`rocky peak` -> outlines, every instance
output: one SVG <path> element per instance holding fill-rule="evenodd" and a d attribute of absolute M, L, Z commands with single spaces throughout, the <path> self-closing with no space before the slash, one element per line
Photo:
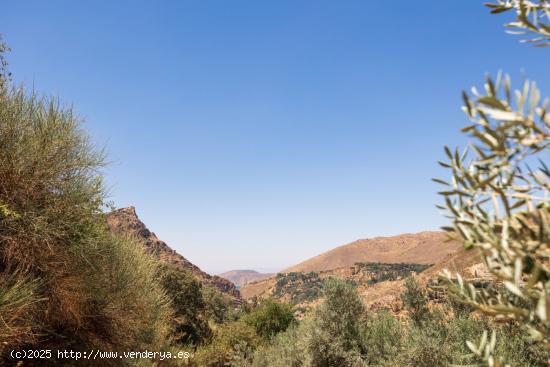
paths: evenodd
<path fill-rule="evenodd" d="M 136 237 L 143 245 L 146 252 L 156 257 L 160 260 L 164 262 L 181 266 L 191 271 L 201 283 L 215 287 L 222 292 L 229 295 L 238 301 L 240 298 L 240 293 L 234 284 L 226 279 L 208 274 L 203 271 L 167 245 L 166 243 L 157 238 L 157 236 L 147 228 L 143 222 L 138 217 L 134 206 L 119 209 L 107 214 L 107 222 L 112 231 L 116 233 L 124 234 Z"/>

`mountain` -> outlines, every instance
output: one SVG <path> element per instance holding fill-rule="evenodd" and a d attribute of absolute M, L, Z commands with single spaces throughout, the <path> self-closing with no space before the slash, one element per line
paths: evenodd
<path fill-rule="evenodd" d="M 273 273 L 261 273 L 254 270 L 231 270 L 218 275 L 221 277 L 229 280 L 238 286 L 241 286 L 249 282 L 264 279 L 270 277 L 274 275 Z"/>
<path fill-rule="evenodd" d="M 206 273 L 174 250 L 169 247 L 166 243 L 158 239 L 156 235 L 148 229 L 142 221 L 138 218 L 135 208 L 131 206 L 126 208 L 119 209 L 107 214 L 107 223 L 113 232 L 132 236 L 138 239 L 144 246 L 146 252 L 164 262 L 177 265 L 187 269 L 192 272 L 197 279 L 203 284 L 212 286 L 236 300 L 240 300 L 240 294 L 235 284 L 224 278 Z"/>
<path fill-rule="evenodd" d="M 445 258 L 449 254 L 454 253 L 462 246 L 457 241 L 446 242 L 447 236 L 444 232 L 421 232 L 413 234 L 405 234 L 389 237 L 377 237 L 370 239 L 361 239 L 333 249 L 304 261 L 285 270 L 282 272 L 301 272 L 320 271 L 352 266 L 358 262 L 406 263 L 423 264 L 434 264 Z"/>
<path fill-rule="evenodd" d="M 314 305 L 322 295 L 323 280 L 330 277 L 343 279 L 356 285 L 359 294 L 369 308 L 390 308 L 399 302 L 399 296 L 403 289 L 403 279 L 410 274 L 416 273 L 424 283 L 436 278 L 440 271 L 446 268 L 453 272 L 460 271 L 467 279 L 486 276 L 481 259 L 476 251 L 466 251 L 461 243 L 457 241 L 447 242 L 447 234 L 440 232 L 422 232 L 420 233 L 360 240 L 341 246 L 293 266 L 272 277 L 247 283 L 240 290 L 244 299 L 255 297 L 264 298 L 273 297 L 302 306 Z"/>

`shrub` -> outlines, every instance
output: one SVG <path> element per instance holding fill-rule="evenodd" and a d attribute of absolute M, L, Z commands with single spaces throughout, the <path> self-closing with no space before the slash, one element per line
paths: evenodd
<path fill-rule="evenodd" d="M 426 293 L 425 291 L 415 278 L 411 277 L 407 277 L 404 284 L 405 288 L 404 292 L 402 293 L 401 298 L 405 307 L 409 313 L 409 317 L 416 323 L 420 323 L 427 320 L 429 317 L 429 309 L 428 309 Z"/>
<path fill-rule="evenodd" d="M 211 332 L 206 319 L 206 305 L 203 299 L 202 286 L 190 272 L 182 267 L 170 264 L 162 264 L 159 268 L 159 282 L 171 301 L 172 306 L 174 310 L 174 317 L 175 331 L 178 342 L 182 344 L 198 344 L 210 336 Z"/>
<path fill-rule="evenodd" d="M 362 362 L 362 356 L 365 352 L 361 343 L 361 335 L 360 328 L 364 320 L 364 307 L 354 287 L 340 280 L 330 279 L 325 282 L 325 302 L 315 310 L 312 318 L 305 330 L 306 355 L 305 366 L 359 366 Z"/>
<path fill-rule="evenodd" d="M 202 286 L 202 297 L 204 301 L 206 317 L 213 322 L 220 324 L 227 321 L 235 321 L 237 317 L 234 306 L 231 299 L 229 299 L 226 295 L 222 294 L 219 290 L 211 286 Z"/>
<path fill-rule="evenodd" d="M 37 280 L 22 276 L 16 273 L 12 273 L 5 271 L 0 274 L 0 311 L 3 326 L 0 330 L 0 354 L 2 354 L 5 345 L 15 346 L 23 342 L 34 339 L 33 331 L 36 327 L 33 313 L 36 309 L 37 303 L 44 299 L 39 298 L 39 288 L 40 284 Z"/>
<path fill-rule="evenodd" d="M 362 344 L 366 350 L 366 361 L 369 366 L 379 366 L 392 365 L 395 358 L 401 351 L 403 342 L 403 330 L 398 320 L 394 317 L 386 312 L 379 312 L 369 317 L 366 325 L 361 329 L 362 335 Z"/>
<path fill-rule="evenodd" d="M 199 347 L 193 356 L 190 362 L 192 366 L 203 367 L 223 367 L 233 365 L 237 363 L 241 364 L 245 361 L 252 359 L 253 352 L 261 342 L 253 327 L 242 322 L 237 321 L 225 324 L 215 331 L 211 343 Z"/>
<path fill-rule="evenodd" d="M 70 109 L 63 108 L 56 100 L 26 94 L 23 89 L 10 90 L 3 86 L 0 95 L 0 212 L 0 274 L 1 318 L 13 324 L 0 325 L 0 334 L 5 350 L 20 345 L 35 348 L 70 348 L 77 350 L 126 348 L 130 350 L 145 348 L 160 350 L 169 342 L 167 321 L 170 310 L 167 302 L 154 278 L 156 265 L 132 239 L 117 237 L 108 231 L 103 217 L 104 191 L 99 171 L 104 161 L 102 152 L 95 149 L 82 129 L 80 121 Z"/>
<path fill-rule="evenodd" d="M 300 367 L 304 365 L 304 360 L 305 352 L 303 340 L 304 340 L 304 324 L 291 324 L 287 330 L 278 334 L 272 339 L 269 345 L 258 349 L 254 356 L 252 366 L 257 367 L 262 367 L 266 366 L 275 367 Z"/>
<path fill-rule="evenodd" d="M 242 321 L 247 324 L 254 327 L 258 335 L 259 335 L 265 339 L 269 339 L 279 332 L 285 331 L 294 320 L 293 312 L 290 305 L 270 299 L 263 302 L 259 307 L 242 317 Z"/>
<path fill-rule="evenodd" d="M 413 327 L 407 335 L 405 346 L 403 351 L 400 356 L 396 365 L 404 367 L 446 367 L 450 365 L 452 361 L 451 349 L 442 338 L 432 334 L 427 328 L 419 328 Z"/>

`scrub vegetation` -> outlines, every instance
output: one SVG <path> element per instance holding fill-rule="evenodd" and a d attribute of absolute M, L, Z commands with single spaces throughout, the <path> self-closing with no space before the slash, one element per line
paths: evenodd
<path fill-rule="evenodd" d="M 13 85 L 5 56 L 9 49 L 0 38 L 0 365 L 44 366 L 61 364 L 56 359 L 12 361 L 8 351 L 15 349 L 92 351 L 190 351 L 189 360 L 109 359 L 86 361 L 86 365 L 141 366 L 259 367 L 460 366 L 548 366 L 550 362 L 550 172 L 544 161 L 550 145 L 549 101 L 543 100 L 535 83 L 527 81 L 515 91 L 509 78 L 501 74 L 486 80 L 482 90 L 464 94 L 464 110 L 471 123 L 462 130 L 470 137 L 470 148 L 464 151 L 445 149 L 447 159 L 440 164 L 450 171 L 450 179 L 436 179 L 442 186 L 443 208 L 450 220 L 449 235 L 464 242 L 470 250 L 479 252 L 491 277 L 491 287 L 475 287 L 458 274 L 442 273 L 441 280 L 449 291 L 443 302 L 433 303 L 424 284 L 412 274 L 422 272 L 427 265 L 407 264 L 359 263 L 355 266 L 374 274 L 369 285 L 405 278 L 400 311 L 366 308 L 353 283 L 332 278 L 322 279 L 317 272 L 279 274 L 274 294 L 280 299 L 287 295 L 288 304 L 271 298 L 238 304 L 224 297 L 219 291 L 201 283 L 188 269 L 162 262 L 147 253 L 135 238 L 111 232 L 105 220 L 110 207 L 102 180 L 102 169 L 107 161 L 103 150 L 93 145 L 78 116 L 58 100 Z M 524 40 L 537 46 L 550 45 L 550 4 L 546 1 L 501 0 L 488 5 L 493 13 L 515 14 L 508 27 L 523 35 Z M 307 314 L 297 317 L 296 303 L 314 300 L 318 303 Z M 82 365 L 79 361 L 63 360 L 63 365 Z"/>

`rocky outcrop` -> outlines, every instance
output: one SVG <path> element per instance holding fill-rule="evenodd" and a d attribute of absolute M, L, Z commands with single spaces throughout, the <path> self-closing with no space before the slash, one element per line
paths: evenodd
<path fill-rule="evenodd" d="M 220 277 L 211 275 L 206 273 L 170 247 L 147 228 L 143 222 L 138 218 L 135 208 L 131 206 L 126 208 L 119 209 L 107 214 L 107 222 L 112 231 L 116 233 L 128 235 L 135 237 L 143 244 L 146 252 L 164 262 L 177 265 L 187 269 L 193 273 L 202 284 L 213 286 L 222 292 L 230 296 L 236 300 L 240 300 L 240 294 L 236 286 L 228 280 Z"/>

